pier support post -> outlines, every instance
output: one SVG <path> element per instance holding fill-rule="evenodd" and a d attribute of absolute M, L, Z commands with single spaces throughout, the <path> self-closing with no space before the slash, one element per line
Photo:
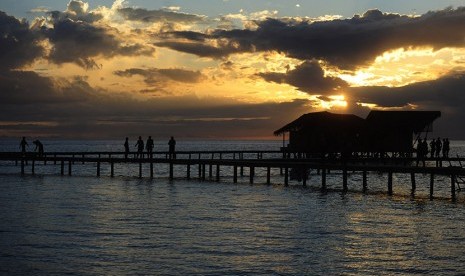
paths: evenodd
<path fill-rule="evenodd" d="M 288 186 L 289 184 L 289 170 L 287 166 L 284 170 L 284 182 L 285 186 Z"/>
<path fill-rule="evenodd" d="M 220 165 L 216 165 L 216 181 L 219 182 L 220 180 Z"/>
<path fill-rule="evenodd" d="M 455 179 L 456 181 L 455 175 L 451 175 L 451 197 L 454 202 L 456 199 L 456 190 Z"/>
<path fill-rule="evenodd" d="M 111 177 L 114 177 L 114 162 L 111 162 L 110 165 L 110 170 L 111 172 L 110 171 Z"/>
<path fill-rule="evenodd" d="M 411 190 L 412 194 L 413 196 L 415 193 L 416 188 L 416 184 L 415 173 L 413 172 L 411 172 L 411 176 L 412 192 Z"/>
<path fill-rule="evenodd" d="M 68 175 L 71 176 L 72 174 L 72 161 L 68 161 Z"/>
<path fill-rule="evenodd" d="M 23 158 L 21 161 L 21 175 L 24 175 L 25 173 L 25 163 Z"/>
<path fill-rule="evenodd" d="M 243 166 L 240 166 L 240 175 L 241 177 L 244 176 L 244 170 Z"/>
<path fill-rule="evenodd" d="M 266 182 L 268 185 L 272 182 L 270 181 L 271 175 L 271 169 L 268 165 L 267 170 Z"/>
<path fill-rule="evenodd" d="M 253 184 L 254 182 L 254 167 L 252 166 L 248 169 L 250 170 L 249 173 L 250 180 L 250 184 Z"/>
<path fill-rule="evenodd" d="M 366 193 L 367 191 L 367 172 L 365 169 L 362 174 L 362 181 L 363 189 L 363 193 Z"/>
<path fill-rule="evenodd" d="M 307 174 L 306 169 L 304 166 L 302 170 L 303 171 L 302 176 L 303 186 L 306 187 L 307 185 Z"/>
<path fill-rule="evenodd" d="M 434 175 L 432 172 L 430 175 L 430 200 L 433 200 L 434 184 Z"/>
<path fill-rule="evenodd" d="M 187 179 L 190 179 L 191 170 L 191 166 L 189 163 L 187 166 Z"/>
<path fill-rule="evenodd" d="M 392 181 L 393 175 L 392 171 L 389 171 L 388 174 L 388 195 L 392 196 L 391 195 L 393 194 Z"/>
<path fill-rule="evenodd" d="M 236 165 L 234 165 L 233 170 L 233 183 L 237 183 L 237 169 L 238 169 Z"/>
<path fill-rule="evenodd" d="M 323 191 L 326 191 L 327 187 L 326 182 L 326 170 L 324 167 L 321 171 L 322 188 Z"/>
<path fill-rule="evenodd" d="M 170 162 L 169 165 L 169 179 L 172 180 L 174 176 L 173 169 L 173 162 Z"/>
<path fill-rule="evenodd" d="M 205 180 L 206 178 L 205 174 L 206 170 L 206 164 L 202 164 L 202 180 Z"/>
<path fill-rule="evenodd" d="M 61 174 L 63 177 L 64 173 L 64 162 L 62 159 L 61 164 Z"/>
<path fill-rule="evenodd" d="M 101 176 L 100 175 L 100 162 L 97 162 L 97 177 Z"/>
<path fill-rule="evenodd" d="M 347 174 L 347 170 L 345 167 L 343 170 L 343 192 L 347 192 L 348 191 L 347 176 L 348 178 Z"/>
<path fill-rule="evenodd" d="M 31 171 L 32 175 L 35 175 L 35 159 L 33 159 L 32 162 L 32 166 Z"/>
<path fill-rule="evenodd" d="M 153 179 L 154 177 L 154 165 L 152 160 L 154 159 L 151 159 L 150 166 L 150 178 Z"/>
<path fill-rule="evenodd" d="M 199 162 L 198 167 L 198 177 L 200 181 L 201 179 L 201 174 L 202 176 L 201 171 L 202 166 Z"/>

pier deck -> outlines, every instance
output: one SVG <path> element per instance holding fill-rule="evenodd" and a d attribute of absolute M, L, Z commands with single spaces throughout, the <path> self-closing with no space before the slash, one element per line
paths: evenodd
<path fill-rule="evenodd" d="M 75 163 L 96 165 L 96 176 L 100 176 L 102 164 L 110 165 L 110 177 L 115 176 L 114 164 L 139 164 L 139 177 L 142 177 L 142 164 L 149 165 L 149 177 L 154 178 L 154 167 L 161 164 L 169 165 L 169 178 L 181 177 L 191 179 L 192 166 L 197 166 L 199 179 L 206 179 L 205 175 L 206 167 L 209 166 L 209 174 L 212 178 L 212 168 L 216 167 L 215 179 L 219 182 L 221 175 L 221 166 L 233 167 L 233 183 L 237 182 L 239 168 L 242 176 L 244 167 L 249 168 L 249 176 L 250 184 L 254 182 L 255 168 L 263 168 L 267 170 L 266 182 L 270 185 L 270 168 L 279 168 L 285 185 L 289 185 L 289 170 L 293 169 L 302 172 L 302 183 L 305 187 L 307 181 L 306 170 L 314 169 L 321 173 L 321 189 L 326 190 L 326 177 L 329 172 L 342 171 L 342 189 L 345 193 L 348 189 L 347 182 L 348 172 L 362 172 L 363 191 L 367 191 L 367 172 L 387 173 L 388 177 L 387 191 L 390 196 L 393 192 L 392 174 L 410 174 L 413 194 L 416 188 L 415 174 L 430 174 L 430 198 L 433 199 L 434 187 L 434 176 L 439 175 L 449 176 L 451 180 L 451 199 L 456 200 L 457 181 L 460 177 L 465 175 L 465 170 L 461 165 L 465 159 L 457 157 L 449 158 L 426 158 L 424 167 L 423 160 L 419 161 L 415 158 L 402 158 L 398 157 L 382 158 L 370 158 L 366 157 L 356 158 L 291 158 L 280 151 L 177 151 L 175 159 L 169 159 L 169 152 L 155 152 L 149 156 L 146 152 L 143 158 L 136 158 L 137 153 L 131 152 L 126 159 L 124 152 L 49 152 L 40 157 L 33 153 L 22 154 L 17 152 L 6 152 L 0 153 L 0 161 L 11 161 L 21 167 L 21 175 L 26 174 L 26 167 L 31 166 L 30 173 L 35 174 L 36 163 L 59 165 L 61 175 L 65 175 L 65 167 L 67 167 L 67 174 L 72 176 L 72 167 Z M 182 166 L 186 168 L 184 176 L 174 176 L 174 166 Z"/>

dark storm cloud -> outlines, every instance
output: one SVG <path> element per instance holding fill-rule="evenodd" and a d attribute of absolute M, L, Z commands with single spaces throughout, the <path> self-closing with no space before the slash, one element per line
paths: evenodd
<path fill-rule="evenodd" d="M 280 73 L 270 72 L 257 74 L 267 81 L 281 84 L 284 83 L 297 87 L 301 91 L 313 94 L 330 94 L 336 90 L 347 86 L 346 82 L 339 78 L 327 76 L 324 75 L 324 72 L 320 65 L 317 61 L 305 61 L 294 69 L 284 73 Z"/>
<path fill-rule="evenodd" d="M 122 71 L 115 71 L 114 74 L 125 77 L 130 77 L 136 75 L 143 76 L 146 83 L 151 84 L 165 81 L 168 79 L 174 81 L 188 83 L 195 83 L 200 81 L 205 77 L 198 71 L 194 71 L 176 68 L 170 69 L 160 69 L 156 68 L 144 69 L 136 68 L 133 68 Z"/>
<path fill-rule="evenodd" d="M 43 54 L 44 49 L 38 44 L 41 39 L 40 34 L 34 30 L 30 30 L 28 22 L 21 21 L 0 11 L 0 71 L 14 69 L 30 63 Z"/>
<path fill-rule="evenodd" d="M 158 44 L 176 50 L 203 56 L 210 56 L 214 58 L 226 56 L 234 52 L 227 45 L 234 45 L 238 51 L 278 51 L 291 57 L 303 60 L 317 59 L 324 60 L 341 68 L 352 69 L 358 66 L 368 65 L 378 56 L 386 51 L 399 48 L 432 47 L 437 50 L 446 47 L 464 47 L 465 27 L 465 7 L 455 9 L 450 8 L 443 10 L 429 12 L 418 17 L 413 17 L 383 13 L 378 10 L 371 10 L 362 15 L 347 19 L 315 22 L 284 19 L 269 19 L 256 22 L 257 30 L 217 30 L 208 35 L 207 38 L 220 40 L 225 38 L 229 41 L 220 47 L 208 48 L 200 48 L 199 39 L 203 36 L 184 32 L 172 32 L 173 41 Z M 196 43 L 192 45 L 184 45 L 186 39 L 193 39 Z M 183 40 L 176 42 L 175 38 Z"/>
<path fill-rule="evenodd" d="M 205 21 L 206 17 L 204 16 L 184 13 L 176 12 L 165 10 L 150 10 L 139 8 L 128 8 L 120 8 L 118 11 L 125 19 L 133 21 L 150 22 L 163 22 L 168 21 L 172 22 L 189 23 L 196 23 Z"/>

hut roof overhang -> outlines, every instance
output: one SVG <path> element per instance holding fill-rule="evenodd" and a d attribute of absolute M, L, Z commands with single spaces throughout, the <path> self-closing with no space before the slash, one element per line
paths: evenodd
<path fill-rule="evenodd" d="M 329 129 L 340 128 L 351 128 L 353 129 L 361 127 L 365 124 L 365 120 L 355 115 L 351 114 L 337 114 L 324 111 L 322 112 L 318 112 L 308 113 L 303 115 L 297 119 L 279 129 L 274 132 L 275 135 L 280 135 L 284 133 L 294 131 L 298 131 L 302 129 L 313 128 L 317 128 L 321 129 L 325 128 Z"/>
<path fill-rule="evenodd" d="M 441 116 L 441 111 L 371 111 L 366 119 L 367 123 L 372 127 L 376 127 L 385 129 L 387 131 L 397 129 L 405 129 L 410 130 L 417 134 L 423 131 L 432 124 L 434 120 L 435 120 Z"/>

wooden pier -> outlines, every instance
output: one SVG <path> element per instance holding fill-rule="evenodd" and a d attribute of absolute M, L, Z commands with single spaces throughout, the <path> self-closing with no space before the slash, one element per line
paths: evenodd
<path fill-rule="evenodd" d="M 249 182 L 254 183 L 255 169 L 259 168 L 266 169 L 266 184 L 271 184 L 271 169 L 279 169 L 282 176 L 284 185 L 289 185 L 291 169 L 302 173 L 301 178 L 302 185 L 306 186 L 308 181 L 306 172 L 311 169 L 317 170 L 321 176 L 321 190 L 326 190 L 328 173 L 337 171 L 342 172 L 342 192 L 348 192 L 348 172 L 358 172 L 362 174 L 362 189 L 365 193 L 368 188 L 367 173 L 374 172 L 387 174 L 387 194 L 393 195 L 393 174 L 405 174 L 410 175 L 412 196 L 416 189 L 416 174 L 429 174 L 430 182 L 429 193 L 430 199 L 434 199 L 434 188 L 435 176 L 440 175 L 450 177 L 450 192 L 452 201 L 456 199 L 456 192 L 460 187 L 457 182 L 465 175 L 465 170 L 461 165 L 465 158 L 426 158 L 424 167 L 422 159 L 419 163 L 416 158 L 402 158 L 398 157 L 382 158 L 371 158 L 367 157 L 353 158 L 293 158 L 288 154 L 284 154 L 280 151 L 177 151 L 175 159 L 169 159 L 169 152 L 155 152 L 149 156 L 146 152 L 142 158 L 132 151 L 126 158 L 124 152 L 49 152 L 40 157 L 32 153 L 23 154 L 15 152 L 6 152 L 0 153 L 0 161 L 11 161 L 21 168 L 20 173 L 25 176 L 27 166 L 30 174 L 34 175 L 36 164 L 40 162 L 52 165 L 59 166 L 61 175 L 73 175 L 73 164 L 94 164 L 96 168 L 95 176 L 100 177 L 103 164 L 110 167 L 110 178 L 115 176 L 115 164 L 139 164 L 139 177 L 143 177 L 143 166 L 149 166 L 149 177 L 154 179 L 154 171 L 158 165 L 168 165 L 168 175 L 169 179 L 180 178 L 191 179 L 195 169 L 198 174 L 197 179 L 205 180 L 207 168 L 209 179 L 213 178 L 213 167 L 216 172 L 214 179 L 218 181 L 227 175 L 221 175 L 221 167 L 232 167 L 232 178 L 234 183 L 238 183 L 238 175 L 244 176 L 244 168 L 249 168 Z M 175 175 L 174 166 L 180 166 L 185 167 L 185 175 Z M 456 167 L 452 164 L 461 164 Z"/>

